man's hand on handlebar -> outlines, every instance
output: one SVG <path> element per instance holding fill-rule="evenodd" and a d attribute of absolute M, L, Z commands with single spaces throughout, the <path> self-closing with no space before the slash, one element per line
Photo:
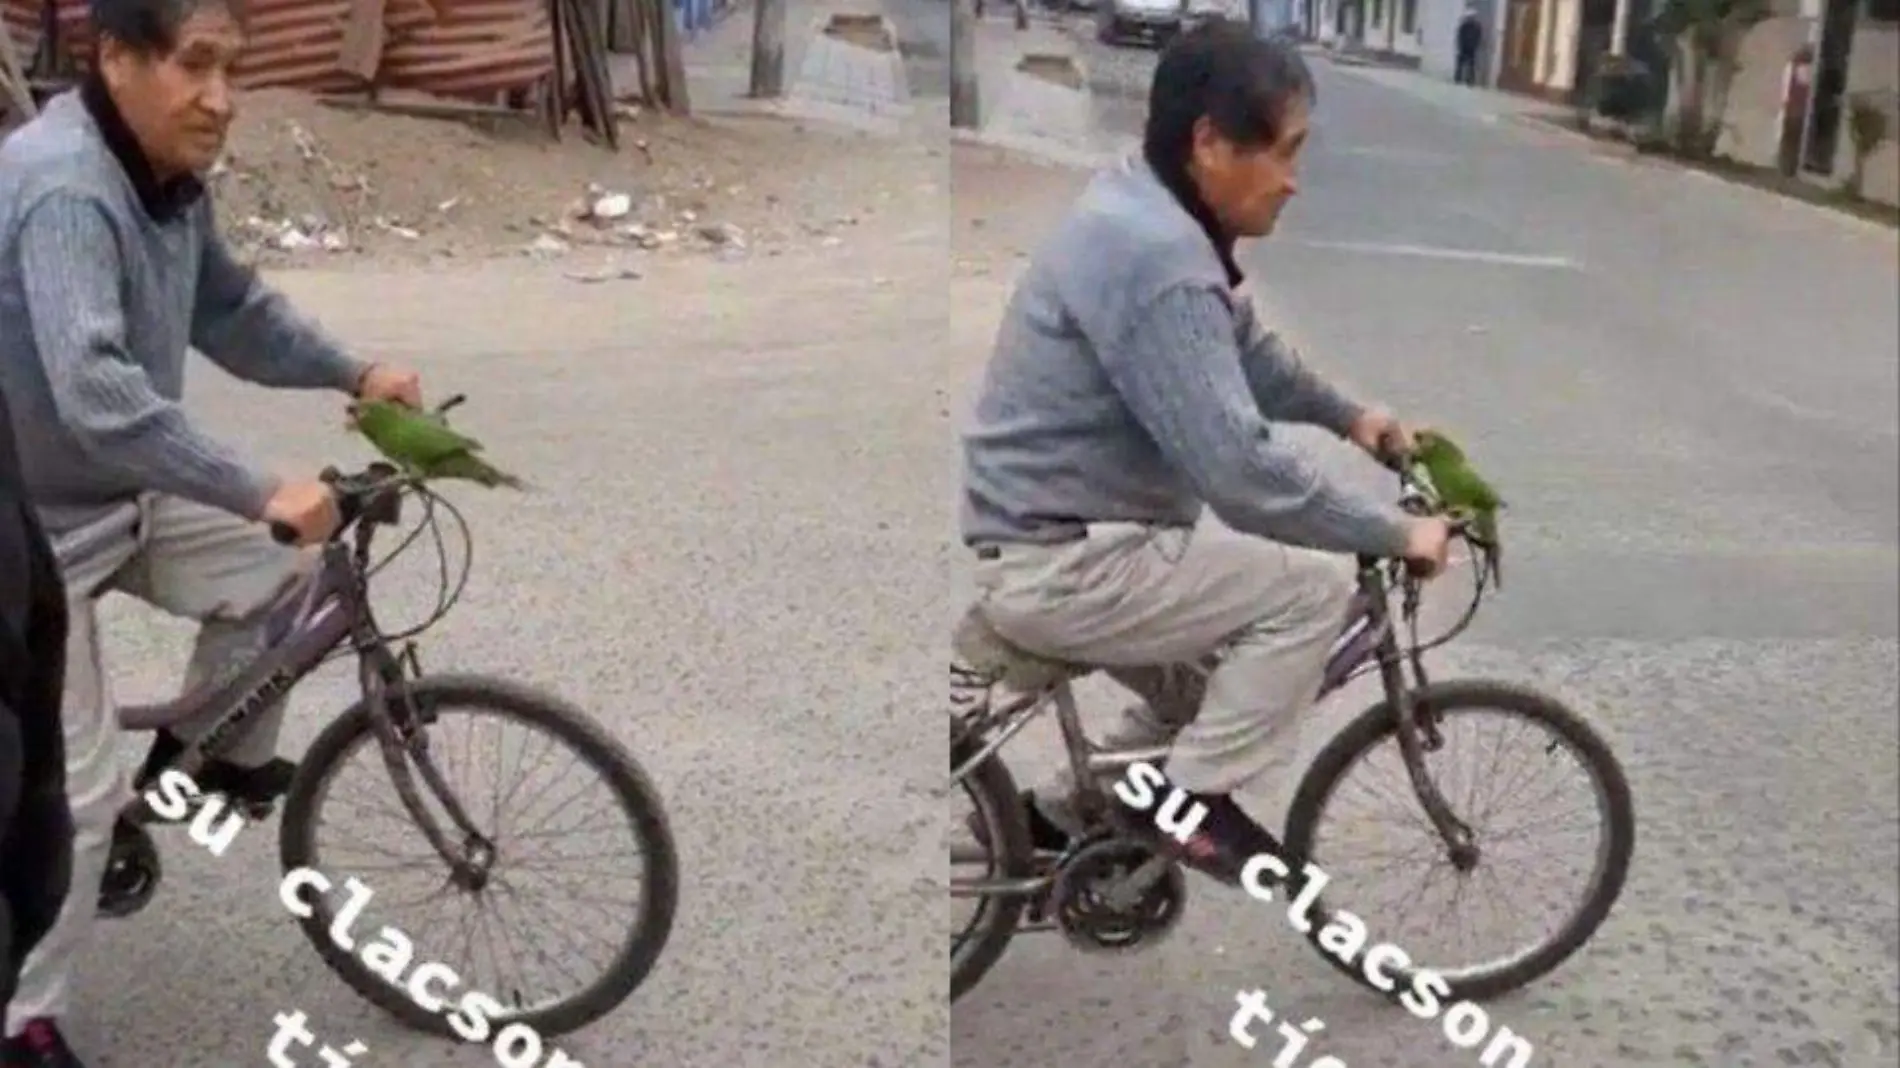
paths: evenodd
<path fill-rule="evenodd" d="M 263 518 L 269 524 L 273 537 L 286 544 L 309 545 L 321 543 L 330 537 L 340 525 L 342 517 L 336 493 L 331 485 L 317 478 L 285 482 L 267 503 Z"/>
<path fill-rule="evenodd" d="M 1390 412 L 1377 408 L 1368 408 L 1361 412 L 1349 429 L 1347 438 L 1380 463 L 1398 469 L 1406 463 L 1414 449 L 1414 429 L 1406 425 Z"/>
<path fill-rule="evenodd" d="M 1403 556 L 1409 570 L 1418 577 L 1430 580 L 1440 574 L 1448 567 L 1450 546 L 1453 536 L 1453 527 L 1450 521 L 1440 516 L 1423 516 L 1412 519 Z"/>

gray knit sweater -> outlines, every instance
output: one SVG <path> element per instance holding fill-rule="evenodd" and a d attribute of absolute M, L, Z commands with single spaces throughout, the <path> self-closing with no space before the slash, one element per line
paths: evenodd
<path fill-rule="evenodd" d="M 1237 531 L 1331 551 L 1399 556 L 1405 544 L 1405 520 L 1397 508 L 1336 484 L 1270 430 L 1270 422 L 1310 423 L 1343 435 L 1361 409 L 1322 381 L 1278 337 L 1261 329 L 1247 300 L 1236 296 L 1213 242 L 1144 162 L 1135 157 L 1098 175 L 1036 253 L 1009 302 L 964 443 L 965 479 L 962 526 L 965 542 L 1055 542 L 1079 537 L 1087 522 L 1124 521 L 1191 526 L 1206 506 Z"/>
<path fill-rule="evenodd" d="M 103 509 L 148 490 L 175 495 L 257 519 L 278 481 L 195 426 L 181 406 L 187 349 L 195 348 L 240 379 L 275 387 L 351 390 L 365 369 L 232 257 L 215 233 L 208 199 L 198 198 L 172 212 L 155 212 L 128 165 L 123 127 L 113 136 L 116 117 L 72 92 L 59 97 L 0 147 L 0 384 L 12 412 L 26 489 L 53 534 L 72 529 Z"/>

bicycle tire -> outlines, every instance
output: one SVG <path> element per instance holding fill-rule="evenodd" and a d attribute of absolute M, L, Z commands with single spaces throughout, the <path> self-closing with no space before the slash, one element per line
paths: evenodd
<path fill-rule="evenodd" d="M 971 771 L 962 784 L 975 795 L 979 813 L 996 813 L 997 820 L 986 820 L 993 878 L 1024 879 L 1034 874 L 1035 856 L 1028 820 L 1016 783 L 1000 757 L 994 754 Z M 981 899 L 978 915 L 967 938 L 970 948 L 960 962 L 952 946 L 951 999 L 952 1003 L 976 986 L 1001 957 L 1015 934 L 1028 899 L 1014 895 L 990 895 Z M 980 741 L 964 739 L 951 742 L 951 772 L 980 752 Z"/>
<path fill-rule="evenodd" d="M 1577 713 L 1549 695 L 1512 684 L 1486 680 L 1448 680 L 1415 691 L 1415 699 L 1446 715 L 1467 711 L 1501 712 L 1537 721 L 1559 736 L 1582 760 L 1606 802 L 1609 841 L 1601 871 L 1587 897 L 1562 928 L 1536 948 L 1494 968 L 1454 981 L 1444 976 L 1450 993 L 1445 1002 L 1488 1000 L 1519 989 L 1553 972 L 1588 942 L 1611 912 L 1627 879 L 1636 841 L 1633 802 L 1625 773 L 1605 739 Z M 1310 857 L 1315 833 L 1325 806 L 1344 774 L 1362 755 L 1397 735 L 1397 714 L 1388 699 L 1364 711 L 1324 747 L 1302 779 L 1289 810 L 1285 846 L 1290 857 Z M 1317 943 L 1323 924 L 1315 923 L 1305 939 L 1332 965 L 1364 987 L 1390 999 L 1406 989 L 1420 968 L 1390 969 L 1385 973 L 1396 981 L 1397 992 L 1386 992 L 1370 982 L 1357 962 L 1346 962 Z M 1332 915 L 1323 898 L 1310 911 L 1315 918 Z"/>
<path fill-rule="evenodd" d="M 617 956 L 593 985 L 544 1009 L 490 1017 L 492 1035 L 512 1023 L 524 1024 L 548 1039 L 569 1033 L 602 1018 L 623 1003 L 649 976 L 669 940 L 678 902 L 678 862 L 675 844 L 660 795 L 637 760 L 588 715 L 554 695 L 505 680 L 471 675 L 427 675 L 407 687 L 406 694 L 440 713 L 460 710 L 496 713 L 540 728 L 561 742 L 606 780 L 640 836 L 645 879 L 639 914 Z M 324 785 L 360 740 L 380 754 L 366 704 L 359 700 L 319 734 L 306 753 L 286 797 L 279 837 L 280 861 L 286 873 L 315 863 L 315 828 Z M 327 933 L 331 912 L 325 902 L 312 896 L 313 915 L 297 921 L 325 964 L 357 994 L 415 1030 L 465 1042 L 447 1022 L 455 1001 L 432 1013 L 365 965 L 355 954 L 338 946 Z"/>

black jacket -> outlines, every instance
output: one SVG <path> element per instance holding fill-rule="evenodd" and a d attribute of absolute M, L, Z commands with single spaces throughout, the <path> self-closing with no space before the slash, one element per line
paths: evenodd
<path fill-rule="evenodd" d="M 1456 46 L 1459 52 L 1475 53 L 1481 45 L 1484 30 L 1481 22 L 1475 15 L 1466 15 L 1457 26 L 1456 35 Z"/>
<path fill-rule="evenodd" d="M 53 552 L 22 487 L 13 429 L 4 396 L 0 396 L 0 1014 L 14 989 L 22 959 L 50 927 L 64 901 L 70 878 L 72 824 L 65 792 L 65 765 L 61 716 L 68 621 L 65 595 Z"/>

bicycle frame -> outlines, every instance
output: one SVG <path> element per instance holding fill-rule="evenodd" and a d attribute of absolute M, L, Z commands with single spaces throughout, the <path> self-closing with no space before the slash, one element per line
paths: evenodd
<path fill-rule="evenodd" d="M 315 570 L 292 584 L 263 613 L 266 648 L 256 659 L 224 681 L 214 681 L 166 702 L 120 707 L 119 724 L 127 730 L 157 730 L 222 708 L 211 728 L 166 767 L 195 778 L 207 763 L 228 749 L 249 720 L 281 701 L 347 641 L 358 656 L 361 691 L 387 767 L 402 801 L 438 854 L 462 877 L 477 876 L 485 865 L 470 863 L 465 844 L 452 845 L 415 790 L 411 760 L 453 822 L 485 858 L 493 847 L 478 831 L 428 756 L 423 711 L 388 695 L 404 688 L 408 677 L 404 660 L 391 650 L 376 629 L 368 599 L 365 566 L 374 524 L 367 516 L 357 521 L 355 547 L 334 539 L 324 544 Z M 125 812 L 137 821 L 151 817 L 143 798 L 134 800 Z"/>
<path fill-rule="evenodd" d="M 1387 699 L 1398 721 L 1398 733 L 1408 773 L 1434 827 L 1455 852 L 1470 845 L 1470 830 L 1454 815 L 1424 767 L 1421 725 L 1405 674 L 1406 652 L 1398 641 L 1389 604 L 1391 589 L 1378 559 L 1363 556 L 1358 559 L 1358 585 L 1347 620 L 1328 657 L 1319 697 L 1323 701 L 1371 663 L 1377 664 Z M 1082 816 L 1090 817 L 1110 803 L 1099 781 L 1138 763 L 1159 763 L 1169 751 L 1168 744 L 1119 750 L 1098 745 L 1086 735 L 1070 679 L 1062 679 L 1035 692 L 1014 697 L 1000 709 L 987 709 L 988 695 L 973 696 L 967 705 L 1001 725 L 978 751 L 953 771 L 952 782 L 960 782 L 1045 710 L 1055 708 Z M 1051 883 L 1053 875 L 1025 879 L 967 883 L 952 879 L 952 898 L 1036 894 Z M 1425 682 L 1421 665 L 1411 664 L 1421 686 Z M 965 858 L 974 863 L 987 857 Z"/>

